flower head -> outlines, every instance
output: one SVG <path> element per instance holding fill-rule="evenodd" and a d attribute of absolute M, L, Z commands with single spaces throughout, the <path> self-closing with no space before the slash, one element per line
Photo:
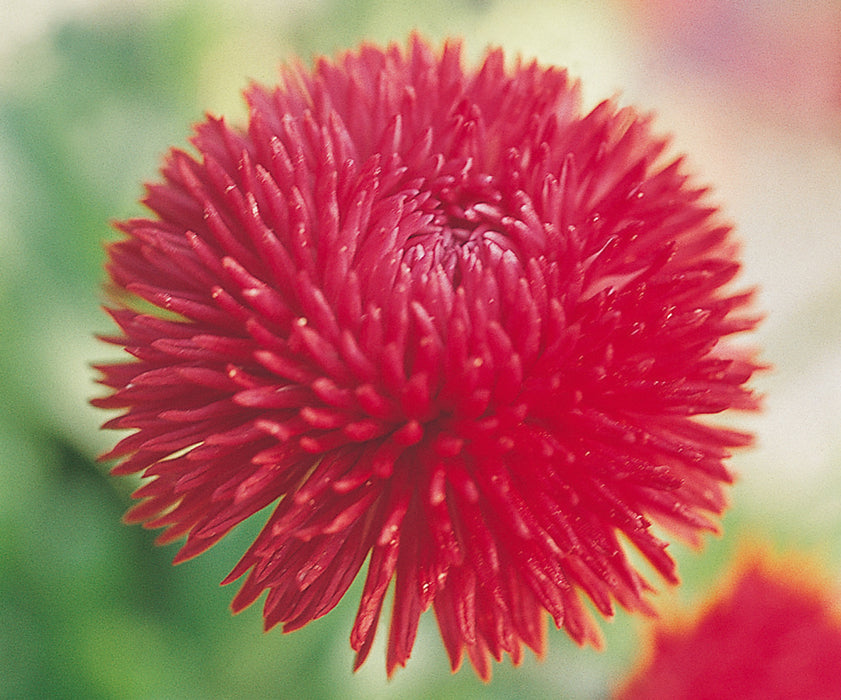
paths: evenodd
<path fill-rule="evenodd" d="M 838 697 L 841 674 L 841 617 L 833 606 L 836 595 L 813 574 L 814 567 L 788 557 L 773 561 L 765 555 L 752 555 L 737 565 L 735 577 L 693 622 L 659 626 L 654 635 L 648 658 L 617 696 L 623 700 L 722 698 L 767 700 L 775 698 L 803 698 L 831 700 Z"/>
<path fill-rule="evenodd" d="M 245 131 L 210 116 L 195 129 L 197 158 L 174 149 L 144 200 L 154 216 L 118 224 L 125 238 L 110 245 L 108 269 L 121 305 L 111 311 L 132 362 L 100 367 L 111 394 L 95 404 L 124 411 L 108 427 L 135 429 L 105 457 L 121 459 L 113 473 L 147 476 L 126 519 L 163 530 L 161 543 L 187 536 L 177 561 L 198 555 L 255 512 L 275 503 L 266 526 L 225 581 L 246 577 L 232 604 L 240 611 L 266 590 L 265 627 L 298 628 L 333 609 L 368 559 L 365 584 L 351 638 L 359 666 L 369 653 L 388 588 L 395 581 L 386 666 L 390 673 L 410 656 L 420 614 L 432 605 L 454 670 L 466 652 L 480 676 L 488 678 L 490 657 L 521 659 L 523 645 L 543 652 L 546 612 L 579 643 L 600 641 L 581 596 L 610 616 L 616 604 L 647 612 L 647 583 L 626 558 L 620 537 L 639 549 L 667 581 L 676 581 L 675 566 L 651 528 L 653 522 L 695 543 L 725 506 L 728 448 L 749 443 L 748 435 L 698 422 L 695 416 L 756 405 L 745 384 L 756 366 L 747 354 L 727 348 L 722 339 L 756 325 L 746 310 L 751 294 L 726 291 L 739 267 L 728 227 L 683 172 L 681 162 L 661 159 L 667 141 L 650 133 L 648 119 L 609 101 L 582 115 L 578 87 L 564 71 L 521 62 L 506 68 L 501 50 L 491 50 L 477 69 L 463 68 L 459 43 L 446 43 L 438 54 L 416 36 L 406 48 L 364 46 L 335 60 L 284 69 L 277 89 L 253 86 L 245 93 L 251 114 Z"/>

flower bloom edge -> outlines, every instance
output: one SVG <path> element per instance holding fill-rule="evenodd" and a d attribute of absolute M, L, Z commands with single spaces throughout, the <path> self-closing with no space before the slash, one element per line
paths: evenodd
<path fill-rule="evenodd" d="M 141 473 L 147 480 L 133 495 L 140 500 L 125 519 L 163 530 L 161 544 L 187 536 L 175 561 L 196 557 L 253 514 L 275 503 L 267 524 L 224 582 L 245 578 L 231 605 L 241 611 L 266 591 L 264 626 L 294 630 L 333 609 L 367 561 L 367 573 L 351 637 L 357 669 L 369 654 L 389 586 L 394 588 L 386 664 L 389 675 L 410 656 L 420 615 L 432 606 L 454 671 L 466 653 L 481 678 L 490 677 L 490 658 L 521 660 L 523 645 L 544 653 L 546 613 L 578 643 L 600 644 L 600 634 L 582 598 L 609 617 L 616 605 L 648 614 L 650 585 L 628 560 L 621 538 L 639 551 L 665 581 L 677 583 L 675 566 L 653 524 L 696 546 L 724 509 L 730 451 L 750 443 L 750 435 L 702 421 L 697 416 L 758 406 L 746 383 L 759 365 L 726 339 L 756 326 L 750 291 L 729 290 L 740 268 L 729 226 L 684 172 L 681 159 L 665 160 L 666 140 L 651 134 L 650 119 L 608 100 L 582 114 L 578 84 L 563 70 L 520 61 L 507 68 L 501 50 L 490 50 L 476 70 L 463 68 L 459 42 L 449 41 L 437 52 L 415 35 L 407 47 L 364 45 L 333 60 L 283 68 L 278 88 L 248 88 L 249 121 L 241 131 L 210 115 L 191 139 L 199 158 L 173 148 L 143 201 L 154 215 L 118 223 L 125 237 L 107 247 L 114 305 L 109 311 L 122 333 L 104 339 L 125 348 L 134 360 L 97 367 L 110 394 L 92 403 L 123 412 L 105 427 L 134 430 L 103 458 L 119 460 L 113 474 Z"/>

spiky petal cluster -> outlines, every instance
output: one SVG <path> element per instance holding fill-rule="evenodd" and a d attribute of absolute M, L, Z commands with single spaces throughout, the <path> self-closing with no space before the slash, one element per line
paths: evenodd
<path fill-rule="evenodd" d="M 738 698 L 746 700 L 801 698 L 832 700 L 841 696 L 841 618 L 838 614 L 837 593 L 815 573 L 813 564 L 785 558 L 774 560 L 762 553 L 739 563 L 734 578 L 694 621 L 658 626 L 645 661 L 632 678 L 616 696 L 618 700 L 654 700 L 667 697 L 674 700 L 693 700 L 697 698 Z"/>
<path fill-rule="evenodd" d="M 250 87 L 248 128 L 241 132 L 210 116 L 192 138 L 199 158 L 174 149 L 144 201 L 155 216 L 119 224 L 125 239 L 110 245 L 108 268 L 122 306 L 111 311 L 134 362 L 100 367 L 111 394 L 94 403 L 124 412 L 107 427 L 135 430 L 105 457 L 121 459 L 115 474 L 141 472 L 148 478 L 126 520 L 164 529 L 161 543 L 187 536 L 177 561 L 198 555 L 255 512 L 275 503 L 267 524 L 226 581 L 248 574 L 232 605 L 239 611 L 268 589 L 264 624 L 293 630 L 331 610 L 368 559 L 367 574 L 351 641 L 361 665 L 371 648 L 387 589 L 395 582 L 386 667 L 390 672 L 409 658 L 420 614 L 432 605 L 454 669 L 465 651 L 483 679 L 505 651 L 519 662 L 524 644 L 542 653 L 546 612 L 579 643 L 600 641 L 581 595 L 607 616 L 617 602 L 631 610 L 647 610 L 646 583 L 626 557 L 619 539 L 628 539 L 668 581 L 676 581 L 673 562 L 649 528 L 654 522 L 695 542 L 723 508 L 728 448 L 748 443 L 746 435 L 698 423 L 694 416 L 756 405 L 744 384 L 756 367 L 749 357 L 727 350 L 721 340 L 756 324 L 744 311 L 751 295 L 724 290 L 739 269 L 727 227 L 675 162 L 662 161 L 665 140 L 651 135 L 648 120 L 606 101 L 582 115 L 578 87 L 564 71 L 521 62 L 506 68 L 501 51 L 491 50 L 477 69 L 464 69 L 459 45 L 450 41 L 437 53 L 416 36 L 407 48 L 365 46 L 336 60 L 285 69 L 278 88 Z"/>

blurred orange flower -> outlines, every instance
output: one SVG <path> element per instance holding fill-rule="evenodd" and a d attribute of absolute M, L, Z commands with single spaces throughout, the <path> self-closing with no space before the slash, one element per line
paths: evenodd
<path fill-rule="evenodd" d="M 707 605 L 694 622 L 675 625 L 660 624 L 655 631 L 649 651 L 650 656 L 617 695 L 617 700 L 668 700 L 781 699 L 838 700 L 841 696 L 841 618 L 834 607 L 833 590 L 810 566 L 791 556 L 774 561 L 765 555 L 750 554 L 737 565 L 735 578 Z"/>

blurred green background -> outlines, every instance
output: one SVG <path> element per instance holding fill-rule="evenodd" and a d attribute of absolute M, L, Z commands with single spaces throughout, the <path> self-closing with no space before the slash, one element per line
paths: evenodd
<path fill-rule="evenodd" d="M 0 697 L 94 698 L 423 698 L 604 697 L 632 665 L 645 623 L 621 613 L 604 627 L 607 650 L 577 649 L 562 632 L 550 630 L 548 655 L 541 663 L 529 655 L 520 669 L 498 663 L 491 685 L 482 685 L 468 667 L 452 677 L 431 614 L 425 615 L 409 667 L 385 681 L 382 637 L 362 671 L 352 675 L 348 635 L 358 599 L 358 584 L 335 612 L 294 634 L 262 633 L 259 604 L 234 618 L 227 607 L 235 589 L 217 586 L 260 528 L 257 517 L 200 558 L 172 568 L 175 546 L 155 548 L 151 532 L 120 524 L 136 481 L 111 478 L 95 458 L 117 438 L 97 429 L 106 417 L 86 404 L 98 392 L 90 364 L 119 356 L 92 336 L 113 330 L 101 310 L 103 242 L 115 238 L 108 221 L 140 214 L 141 182 L 155 178 L 161 156 L 170 145 L 186 145 L 191 125 L 209 111 L 240 123 L 246 115 L 239 95 L 249 79 L 270 83 L 281 61 L 354 47 L 360 40 L 401 41 L 415 27 L 436 41 L 451 33 L 465 37 L 468 56 L 475 59 L 491 43 L 542 61 L 566 65 L 583 79 L 588 105 L 613 94 L 658 114 L 659 129 L 676 133 L 675 152 L 690 152 L 689 162 L 738 226 L 746 263 L 744 283 L 761 285 L 760 303 L 769 315 L 756 339 L 775 368 L 756 383 L 768 396 L 764 414 L 734 419 L 757 432 L 760 445 L 732 460 L 739 477 L 722 539 L 711 538 L 702 554 L 674 544 L 685 585 L 659 597 L 667 611 L 703 596 L 744 540 L 765 540 L 781 551 L 796 550 L 814 556 L 837 584 L 841 582 L 841 78 L 841 6 L 836 2 L 541 2 L 384 0 L 243 2 L 10 0 L 0 10 L 0 314 Z"/>

